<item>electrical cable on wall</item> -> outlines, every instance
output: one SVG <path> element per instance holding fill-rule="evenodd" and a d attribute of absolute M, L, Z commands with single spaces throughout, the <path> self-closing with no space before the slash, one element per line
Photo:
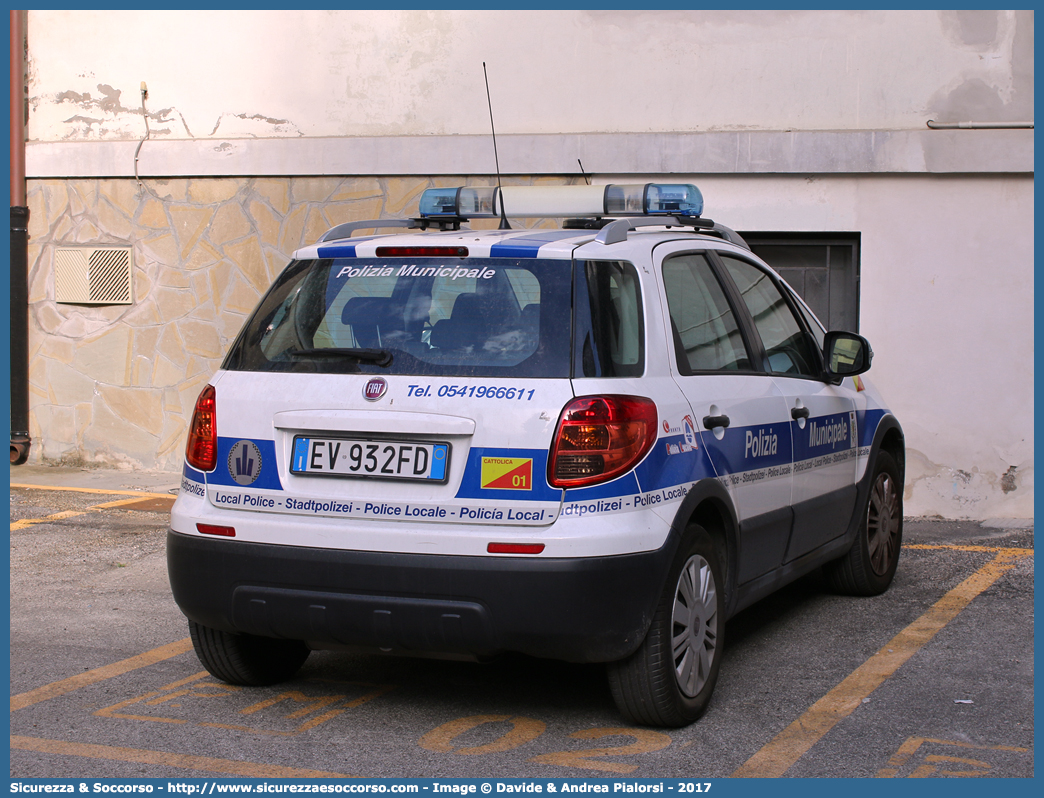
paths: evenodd
<path fill-rule="evenodd" d="M 148 90 L 146 82 L 142 81 L 140 85 L 142 114 L 145 123 L 146 133 L 144 137 L 140 140 L 135 151 L 134 162 L 134 174 L 138 188 L 138 196 L 140 197 L 143 193 L 147 193 L 156 199 L 165 203 L 166 199 L 158 194 L 141 180 L 138 167 L 139 161 L 139 156 L 142 146 L 151 136 L 151 131 L 148 120 L 149 116 L 146 107 L 145 102 L 148 97 Z"/>
<path fill-rule="evenodd" d="M 145 81 L 142 81 L 140 87 L 142 112 L 146 130 L 145 136 L 140 140 L 135 152 L 134 163 L 134 172 L 140 194 L 145 188 L 139 176 L 138 167 L 139 154 L 142 146 L 150 137 L 151 132 L 149 127 L 148 118 L 145 102 L 148 96 L 148 89 Z"/>

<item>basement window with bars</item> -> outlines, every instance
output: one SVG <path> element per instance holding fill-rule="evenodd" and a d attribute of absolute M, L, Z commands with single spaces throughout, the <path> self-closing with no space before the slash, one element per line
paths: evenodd
<path fill-rule="evenodd" d="M 756 254 L 772 266 L 805 301 L 828 330 L 859 332 L 860 241 L 860 233 L 783 233 L 744 231 L 740 233 Z"/>
<path fill-rule="evenodd" d="M 80 247 L 76 248 L 59 248 L 55 250 L 55 302 L 69 304 L 108 305 L 132 304 L 132 252 L 130 247 Z"/>

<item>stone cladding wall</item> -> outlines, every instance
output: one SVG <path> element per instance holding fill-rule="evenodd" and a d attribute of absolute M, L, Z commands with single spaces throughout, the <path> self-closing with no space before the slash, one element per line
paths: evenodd
<path fill-rule="evenodd" d="M 421 192 L 431 186 L 493 185 L 496 178 L 352 177 L 249 178 L 121 179 L 42 179 L 28 181 L 29 230 L 30 463 L 99 464 L 162 470 L 180 469 L 188 424 L 199 392 L 217 368 L 240 327 L 295 249 L 315 242 L 329 227 L 348 221 L 414 215 Z M 102 306 L 55 303 L 54 249 L 87 245 L 133 247 L 133 305 Z M 512 178 L 512 184 L 577 182 L 566 178 Z M 494 221 L 472 223 L 472 227 L 496 227 Z"/>

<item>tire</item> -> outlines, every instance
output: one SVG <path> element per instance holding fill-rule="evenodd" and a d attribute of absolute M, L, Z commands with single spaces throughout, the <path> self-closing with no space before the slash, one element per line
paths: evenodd
<path fill-rule="evenodd" d="M 722 653 L 724 622 L 724 584 L 717 548 L 706 530 L 694 525 L 675 560 L 645 639 L 637 651 L 627 659 L 608 664 L 609 685 L 618 709 L 630 722 L 652 726 L 679 727 L 694 722 L 705 712 L 717 679 Z"/>
<path fill-rule="evenodd" d="M 848 553 L 827 567 L 826 574 L 829 583 L 836 591 L 851 595 L 871 596 L 883 593 L 892 582 L 898 563 L 902 540 L 903 508 L 902 485 L 895 459 L 887 451 L 880 451 L 875 464 L 868 498 L 857 538 Z"/>
<path fill-rule="evenodd" d="M 274 684 L 290 678 L 298 671 L 310 652 L 302 641 L 282 640 L 243 634 L 234 634 L 209 628 L 190 620 L 189 625 L 191 638 L 197 657 L 211 675 L 229 684 L 249 686 L 262 686 Z"/>

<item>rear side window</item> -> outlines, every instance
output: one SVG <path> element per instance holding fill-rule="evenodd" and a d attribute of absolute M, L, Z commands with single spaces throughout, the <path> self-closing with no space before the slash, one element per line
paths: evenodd
<path fill-rule="evenodd" d="M 522 259 L 445 259 L 423 258 L 404 260 L 345 258 L 294 262 L 279 278 L 248 321 L 223 365 L 229 370 L 316 372 L 322 373 L 367 372 L 410 375 L 567 377 L 569 373 L 570 264 L 565 261 Z"/>
<path fill-rule="evenodd" d="M 577 298 L 575 305 L 574 359 L 576 376 L 593 377 L 622 377 L 639 376 L 644 373 L 644 324 L 640 285 L 637 271 L 631 263 L 620 261 L 577 261 L 575 266 Z"/>

